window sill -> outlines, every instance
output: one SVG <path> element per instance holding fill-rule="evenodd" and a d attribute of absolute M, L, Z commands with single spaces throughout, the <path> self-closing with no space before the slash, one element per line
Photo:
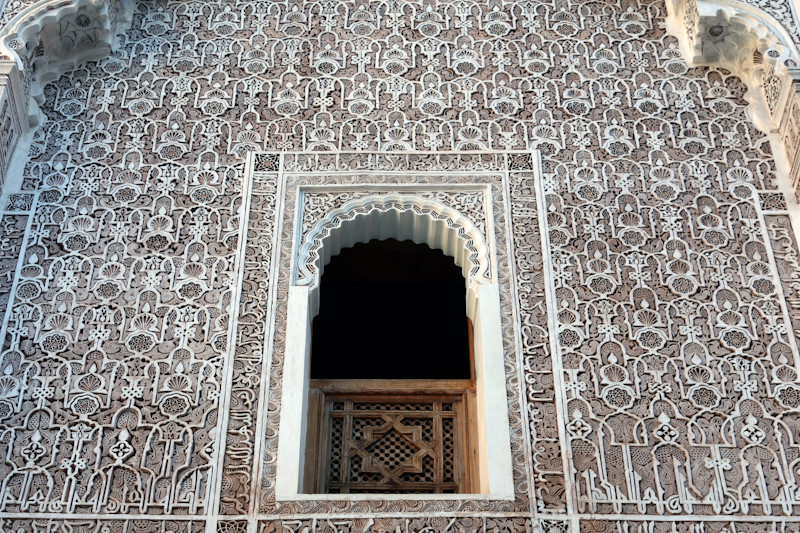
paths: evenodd
<path fill-rule="evenodd" d="M 340 501 L 344 500 L 349 501 L 409 501 L 420 500 L 424 501 L 437 500 L 454 500 L 458 501 L 463 500 L 474 500 L 487 501 L 491 500 L 514 501 L 514 495 L 490 494 L 461 493 L 453 494 L 422 494 L 418 493 L 408 494 L 373 494 L 304 494 L 284 495 L 277 500 L 280 501 Z"/>
<path fill-rule="evenodd" d="M 475 391 L 475 380 L 441 379 L 431 380 L 425 379 L 359 379 L 343 380 L 311 379 L 308 387 L 327 393 L 351 393 L 357 390 L 359 394 L 386 394 L 388 390 L 393 394 L 424 394 L 434 392 L 442 394 L 456 394 L 465 391 Z"/>

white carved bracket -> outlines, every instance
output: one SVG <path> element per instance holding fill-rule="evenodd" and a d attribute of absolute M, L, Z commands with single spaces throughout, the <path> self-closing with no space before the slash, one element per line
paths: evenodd
<path fill-rule="evenodd" d="M 791 166 L 791 178 L 797 192 L 800 179 L 800 54 L 792 36 L 782 24 L 761 9 L 736 0 L 667 0 L 668 19 L 667 30 L 678 38 L 683 55 L 691 64 L 723 67 L 747 83 L 748 112 L 755 125 L 764 133 L 778 133 Z"/>
<path fill-rule="evenodd" d="M 23 100 L 27 106 L 29 123 L 34 126 L 38 119 L 38 107 L 43 101 L 43 87 L 64 73 L 87 61 L 99 59 L 108 55 L 118 34 L 126 30 L 130 24 L 135 3 L 131 0 L 45 0 L 26 9 L 16 16 L 0 32 L 0 52 L 12 60 L 18 69 L 23 92 Z"/>
<path fill-rule="evenodd" d="M 39 106 L 43 103 L 45 85 L 87 61 L 99 59 L 109 54 L 118 35 L 129 27 L 135 4 L 134 0 L 44 0 L 25 9 L 12 19 L 0 32 L 0 125 L 5 128 L 15 125 L 14 129 L 2 131 L 5 149 L 0 158 L 0 183 L 4 182 L 11 154 L 23 134 L 41 121 Z"/>
<path fill-rule="evenodd" d="M 762 10 L 735 0 L 668 0 L 667 6 L 669 14 L 668 29 L 679 39 L 684 56 L 694 65 L 709 65 L 725 68 L 743 80 L 748 86 L 749 90 L 746 96 L 750 104 L 751 117 L 758 128 L 766 132 L 776 132 L 780 127 L 793 81 L 790 71 L 800 65 L 800 55 L 790 35 L 780 23 Z"/>

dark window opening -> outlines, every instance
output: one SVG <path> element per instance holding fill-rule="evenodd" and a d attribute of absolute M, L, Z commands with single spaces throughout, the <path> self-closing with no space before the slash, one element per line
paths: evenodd
<path fill-rule="evenodd" d="M 464 493 L 477 491 L 477 451 L 474 429 L 475 382 L 472 375 L 471 327 L 466 314 L 466 289 L 463 274 L 452 258 L 423 244 L 391 239 L 360 244 L 343 250 L 325 267 L 320 284 L 320 310 L 312 325 L 311 362 L 309 389 L 308 433 L 303 487 L 309 492 L 401 494 L 424 493 Z"/>
<path fill-rule="evenodd" d="M 313 322 L 310 378 L 315 379 L 471 379 L 465 282 L 460 269 L 449 256 L 424 244 L 389 239 L 358 244 L 343 250 L 325 267 L 320 286 L 320 310 Z"/>

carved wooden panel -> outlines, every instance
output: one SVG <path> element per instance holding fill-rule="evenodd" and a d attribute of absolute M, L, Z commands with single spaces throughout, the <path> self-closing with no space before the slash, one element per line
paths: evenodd
<path fill-rule="evenodd" d="M 321 457 L 323 461 L 323 493 L 374 493 L 391 494 L 414 493 L 449 493 L 464 492 L 465 486 L 464 472 L 465 446 L 462 426 L 466 420 L 461 396 L 440 397 L 420 396 L 401 397 L 395 396 L 338 396 L 326 396 L 324 403 L 322 431 L 324 447 Z"/>

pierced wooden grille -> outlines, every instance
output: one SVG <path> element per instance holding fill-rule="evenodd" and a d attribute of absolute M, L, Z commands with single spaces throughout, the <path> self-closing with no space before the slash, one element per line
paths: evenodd
<path fill-rule="evenodd" d="M 322 456 L 325 460 L 323 468 L 323 490 L 328 493 L 456 493 L 464 491 L 464 445 L 458 418 L 462 412 L 462 396 L 449 397 L 432 399 L 420 398 L 369 398 L 364 400 L 327 397 L 324 402 L 324 421 L 325 445 Z"/>

